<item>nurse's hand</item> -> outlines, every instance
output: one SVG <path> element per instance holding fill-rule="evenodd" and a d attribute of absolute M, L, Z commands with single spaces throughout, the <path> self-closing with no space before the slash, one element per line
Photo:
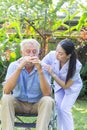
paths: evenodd
<path fill-rule="evenodd" d="M 54 73 L 52 68 L 51 65 L 45 64 L 44 66 L 46 70 L 51 74 L 49 75 L 53 75 Z"/>

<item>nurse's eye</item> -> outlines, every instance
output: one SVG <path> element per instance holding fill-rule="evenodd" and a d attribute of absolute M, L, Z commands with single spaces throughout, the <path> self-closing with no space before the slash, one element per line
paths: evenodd
<path fill-rule="evenodd" d="M 56 51 L 56 54 L 62 56 L 64 53 Z"/>

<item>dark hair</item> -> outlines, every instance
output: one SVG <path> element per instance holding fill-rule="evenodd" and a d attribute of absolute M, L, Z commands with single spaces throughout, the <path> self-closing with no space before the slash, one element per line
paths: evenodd
<path fill-rule="evenodd" d="M 65 39 L 63 40 L 59 43 L 63 49 L 64 49 L 66 54 L 69 55 L 67 54 L 71 54 L 69 64 L 69 66 L 66 78 L 66 82 L 71 78 L 72 78 L 75 73 L 76 69 L 76 59 L 77 57 L 75 52 L 75 48 L 73 43 L 71 39 Z"/>

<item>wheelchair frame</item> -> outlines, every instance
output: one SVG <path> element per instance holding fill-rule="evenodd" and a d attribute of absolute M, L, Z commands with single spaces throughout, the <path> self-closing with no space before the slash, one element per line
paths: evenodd
<path fill-rule="evenodd" d="M 14 126 L 20 128 L 24 128 L 24 130 L 31 130 L 31 128 L 36 128 L 36 120 L 38 119 L 36 119 L 38 115 L 39 114 L 31 114 L 23 113 L 19 114 L 21 113 L 16 113 L 15 115 L 15 119 Z M 55 113 L 55 105 L 52 113 L 51 119 L 48 126 L 48 130 L 57 130 L 56 127 L 57 129 L 56 117 L 57 117 Z M 26 117 L 24 118 L 28 117 L 30 119 L 31 118 L 35 118 L 32 122 L 28 122 L 24 121 L 24 119 L 22 118 Z M 55 85 L 51 84 L 52 88 L 52 96 L 54 99 L 54 93 L 53 95 L 54 91 L 54 86 Z M 0 123 L 1 125 L 1 120 Z"/>
<path fill-rule="evenodd" d="M 37 114 L 21 114 L 18 113 L 15 115 L 16 119 L 18 120 L 14 122 L 15 127 L 24 128 L 26 129 L 24 130 L 31 130 L 31 128 L 36 128 L 36 122 Z M 48 126 L 48 130 L 56 130 L 56 117 L 53 111 L 52 116 L 50 122 Z M 26 123 L 28 122 L 26 122 L 22 119 L 20 118 L 23 117 L 34 118 L 35 116 L 35 119 L 31 122 Z"/>
<path fill-rule="evenodd" d="M 31 128 L 36 128 L 36 122 L 37 114 L 22 114 L 16 113 L 18 114 L 15 114 L 16 121 L 14 123 L 14 127 L 23 128 L 25 129 L 23 130 L 31 130 Z M 58 130 L 56 129 L 57 127 L 56 120 L 56 116 L 53 111 L 52 115 L 53 114 L 49 124 L 48 126 L 48 130 Z M 31 122 L 27 122 L 22 119 L 21 118 L 21 117 L 25 118 L 23 117 L 27 118 L 26 117 L 30 118 L 33 117 L 31 118 L 35 117 L 35 119 Z M 1 121 L 0 119 L 0 123 L 1 125 Z"/>
<path fill-rule="evenodd" d="M 33 117 L 37 118 L 37 114 L 22 114 L 16 113 L 15 116 L 18 121 L 15 122 L 15 127 L 21 127 L 22 129 L 22 127 L 26 129 L 24 130 L 31 130 L 31 128 L 36 128 L 36 119 L 31 122 L 32 123 L 27 123 L 22 120 L 21 117 L 29 117 L 29 118 Z M 56 127 L 57 129 L 57 124 L 56 120 L 57 116 L 55 112 L 55 106 L 54 106 L 52 114 L 51 119 L 48 126 L 48 130 L 57 130 Z M 51 84 L 52 90 L 52 96 L 54 99 L 54 86 L 55 85 Z"/>

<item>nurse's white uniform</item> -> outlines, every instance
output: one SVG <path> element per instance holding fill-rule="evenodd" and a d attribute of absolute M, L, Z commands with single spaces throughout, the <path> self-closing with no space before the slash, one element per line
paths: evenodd
<path fill-rule="evenodd" d="M 77 98 L 81 90 L 82 86 L 83 86 L 82 81 L 80 77 L 80 71 L 82 67 L 82 65 L 77 59 L 76 64 L 76 71 L 73 77 L 72 78 L 73 82 L 74 81 L 73 85 L 72 85 L 67 89 L 64 90 L 59 84 L 54 81 L 55 89 L 54 87 L 55 94 L 56 110 L 57 116 L 58 130 L 74 130 L 73 118 L 72 117 L 71 109 Z M 59 78 L 64 81 L 66 80 L 67 70 L 68 72 L 69 61 L 67 61 L 67 62 L 60 70 L 59 67 L 60 69 L 60 64 L 58 60 L 56 58 L 55 51 L 52 51 L 46 55 L 43 59 L 42 61 L 43 65 L 45 63 L 51 65 L 55 74 L 58 75 Z"/>

